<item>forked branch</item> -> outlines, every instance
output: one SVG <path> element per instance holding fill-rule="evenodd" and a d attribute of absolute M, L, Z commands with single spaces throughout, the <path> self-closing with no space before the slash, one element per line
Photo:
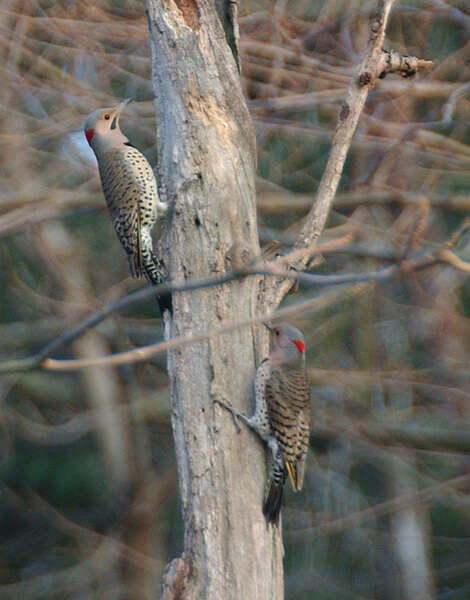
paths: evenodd
<path fill-rule="evenodd" d="M 414 75 L 418 69 L 428 68 L 432 63 L 413 57 L 401 57 L 398 53 L 383 51 L 383 46 L 388 19 L 394 0 L 378 0 L 377 10 L 371 21 L 369 38 L 363 59 L 358 70 L 352 79 L 343 102 L 332 144 L 328 162 L 319 186 L 315 201 L 306 218 L 295 244 L 295 250 L 312 247 L 323 231 L 334 199 L 355 130 L 369 91 L 374 85 L 377 79 L 389 73 L 399 73 L 404 76 Z M 290 280 L 276 280 L 266 294 L 266 306 L 272 309 L 280 303 L 292 284 Z M 309 259 L 308 255 L 298 260 L 293 260 L 290 264 L 298 270 L 305 269 Z"/>

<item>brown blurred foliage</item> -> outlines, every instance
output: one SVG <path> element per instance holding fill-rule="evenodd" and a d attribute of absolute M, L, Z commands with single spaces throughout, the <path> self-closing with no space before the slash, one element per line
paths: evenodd
<path fill-rule="evenodd" d="M 295 320 L 307 335 L 313 390 L 312 450 L 304 493 L 295 497 L 287 493 L 283 514 L 286 548 L 286 598 L 470 598 L 468 492 L 470 485 L 469 379 L 467 374 L 469 293 L 466 274 L 443 264 L 418 272 L 407 272 L 385 283 L 314 290 L 301 288 L 287 303 L 318 296 L 318 303 Z M 80 130 L 86 115 L 96 108 L 135 96 L 122 120 L 123 128 L 155 165 L 153 108 L 145 8 L 141 1 L 62 2 L 6 0 L 0 3 L 2 50 L 0 193 L 0 352 L 3 359 L 31 354 L 85 314 L 143 285 L 129 279 L 126 260 L 106 213 L 95 165 Z M 149 363 L 112 369 L 100 367 L 69 374 L 32 372 L 4 377 L 1 381 L 0 598 L 156 598 L 161 570 L 181 546 L 177 485 L 169 421 L 165 356 Z M 386 40 L 391 49 L 434 61 L 435 68 L 411 80 L 390 76 L 376 83 L 362 115 L 323 242 L 352 235 L 311 267 L 315 273 L 351 273 L 374 270 L 447 244 L 469 210 L 470 9 L 464 0 L 396 2 Z M 249 1 L 240 8 L 242 78 L 259 142 L 258 192 L 261 245 L 277 240 L 281 254 L 288 251 L 299 223 L 314 200 L 343 97 L 366 42 L 368 18 L 377 3 L 367 0 L 280 0 L 275 3 Z M 163 337 L 157 308 L 150 302 L 109 319 L 63 351 L 65 357 L 99 356 L 155 342 Z M 470 257 L 465 234 L 454 250 L 464 260 Z"/>

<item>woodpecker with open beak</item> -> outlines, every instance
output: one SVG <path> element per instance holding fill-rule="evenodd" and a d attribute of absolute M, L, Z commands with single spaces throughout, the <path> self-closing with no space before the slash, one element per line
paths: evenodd
<path fill-rule="evenodd" d="M 160 201 L 153 171 L 146 157 L 132 145 L 120 129 L 119 122 L 121 112 L 131 99 L 127 99 L 116 106 L 96 110 L 87 118 L 84 128 L 85 136 L 97 159 L 103 192 L 118 237 L 127 254 L 131 273 L 137 277 L 144 277 L 152 284 L 161 283 L 160 264 L 154 253 L 151 231 L 167 211 L 167 204 Z M 168 297 L 163 303 L 162 308 L 170 308 Z"/>

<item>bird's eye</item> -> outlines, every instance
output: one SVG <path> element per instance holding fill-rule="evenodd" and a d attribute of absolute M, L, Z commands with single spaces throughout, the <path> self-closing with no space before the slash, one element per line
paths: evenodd
<path fill-rule="evenodd" d="M 109 120 L 110 119 L 110 115 L 109 114 L 105 114 L 104 116 L 105 120 Z"/>
<path fill-rule="evenodd" d="M 280 331 L 279 330 L 275 330 L 275 335 L 278 336 L 280 335 Z"/>

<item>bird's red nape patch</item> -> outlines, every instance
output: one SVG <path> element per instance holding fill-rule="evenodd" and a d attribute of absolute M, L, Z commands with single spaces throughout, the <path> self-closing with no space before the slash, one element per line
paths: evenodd
<path fill-rule="evenodd" d="M 91 139 L 93 138 L 94 132 L 95 130 L 92 128 L 85 132 L 86 138 L 89 144 L 91 144 Z"/>
<path fill-rule="evenodd" d="M 301 354 L 304 354 L 305 350 L 305 343 L 299 340 L 293 340 L 293 342 L 298 349 Z"/>

